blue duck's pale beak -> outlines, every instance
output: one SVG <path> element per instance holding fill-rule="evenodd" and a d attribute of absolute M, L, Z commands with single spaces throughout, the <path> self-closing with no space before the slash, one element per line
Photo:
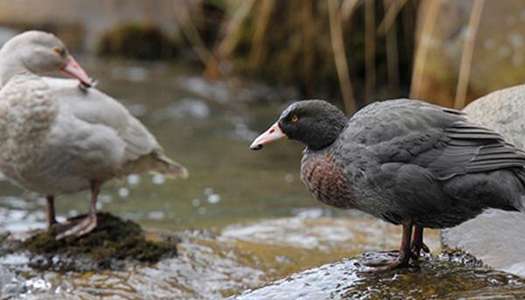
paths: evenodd
<path fill-rule="evenodd" d="M 263 145 L 270 143 L 282 138 L 286 137 L 286 136 L 283 132 L 279 126 L 278 122 L 276 122 L 266 131 L 255 139 L 250 146 L 251 151 L 252 150 L 261 150 L 263 147 Z"/>
<path fill-rule="evenodd" d="M 66 65 L 60 70 L 66 74 L 77 79 L 84 85 L 87 87 L 90 87 L 94 85 L 94 81 L 90 78 L 84 70 L 78 63 L 70 54 L 67 58 Z"/>

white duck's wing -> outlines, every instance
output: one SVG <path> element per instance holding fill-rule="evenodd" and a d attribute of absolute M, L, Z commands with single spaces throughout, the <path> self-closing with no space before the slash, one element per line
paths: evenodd
<path fill-rule="evenodd" d="M 185 177 L 188 174 L 184 167 L 172 161 L 165 156 L 161 147 L 153 135 L 145 128 L 143 124 L 130 114 L 128 110 L 120 103 L 111 97 L 94 88 L 90 88 L 86 90 L 81 90 L 78 86 L 78 81 L 74 80 L 53 78 L 45 77 L 44 79 L 49 86 L 54 96 L 59 102 L 62 109 L 67 111 L 72 114 L 75 118 L 87 123 L 99 126 L 104 126 L 114 131 L 119 138 L 123 141 L 125 145 L 122 169 L 122 174 L 149 171 L 155 171 L 164 173 L 168 175 Z"/>

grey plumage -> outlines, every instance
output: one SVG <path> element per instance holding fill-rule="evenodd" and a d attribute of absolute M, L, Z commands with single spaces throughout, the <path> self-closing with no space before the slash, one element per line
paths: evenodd
<path fill-rule="evenodd" d="M 409 220 L 424 227 L 439 228 L 454 226 L 477 215 L 489 207 L 511 210 L 523 209 L 525 153 L 506 142 L 499 134 L 468 121 L 464 113 L 414 100 L 403 99 L 374 103 L 364 108 L 352 117 L 333 144 L 319 151 L 306 150 L 303 165 L 314 159 L 330 155 L 334 165 L 342 169 L 346 181 L 343 185 L 352 186 L 346 189 L 340 188 L 341 193 L 326 198 L 316 190 L 323 188 L 318 185 L 305 182 L 310 190 L 323 202 L 341 207 L 351 207 L 361 210 L 392 223 L 399 224 Z"/>
<path fill-rule="evenodd" d="M 287 136 L 306 145 L 301 164 L 301 178 L 314 197 L 320 201 L 336 207 L 358 209 L 391 223 L 403 225 L 401 244 L 398 259 L 376 270 L 388 270 L 409 266 L 409 260 L 418 258 L 421 250 L 429 252 L 423 241 L 424 228 L 445 228 L 455 226 L 475 217 L 488 208 L 524 211 L 525 177 L 525 153 L 504 140 L 499 134 L 469 121 L 464 113 L 415 100 L 401 99 L 374 103 L 357 112 L 348 120 L 340 110 L 325 101 L 308 100 L 292 103 L 281 115 L 278 121 L 249 145 L 252 150 L 260 150 L 264 145 Z"/>

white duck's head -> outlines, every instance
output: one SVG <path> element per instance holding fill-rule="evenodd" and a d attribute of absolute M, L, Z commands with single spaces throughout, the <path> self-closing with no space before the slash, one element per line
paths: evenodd
<path fill-rule="evenodd" d="M 40 31 L 27 31 L 14 37 L 4 44 L 0 51 L 1 62 L 0 65 L 0 74 L 3 84 L 12 76 L 22 71 L 26 70 L 36 74 L 43 74 L 61 71 L 66 74 L 77 79 L 84 85 L 89 86 L 93 84 L 92 80 L 71 55 L 61 40 L 52 34 Z"/>

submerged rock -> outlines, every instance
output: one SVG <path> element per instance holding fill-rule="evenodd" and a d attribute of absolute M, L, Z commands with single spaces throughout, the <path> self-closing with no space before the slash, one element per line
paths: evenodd
<path fill-rule="evenodd" d="M 9 238 L 3 247 L 5 252 L 14 253 L 25 251 L 29 252 L 29 266 L 41 270 L 82 271 L 120 268 L 124 262 L 128 260 L 149 263 L 154 263 L 165 257 L 175 256 L 177 252 L 176 247 L 177 240 L 173 237 L 161 240 L 153 240 L 151 234 L 147 236 L 139 225 L 131 221 L 126 221 L 107 213 L 98 213 L 98 219 L 99 223 L 95 230 L 86 236 L 78 237 L 70 237 L 60 240 L 55 239 L 58 227 L 54 227 L 51 231 L 40 231 L 24 240 L 18 240 L 14 238 Z"/>

